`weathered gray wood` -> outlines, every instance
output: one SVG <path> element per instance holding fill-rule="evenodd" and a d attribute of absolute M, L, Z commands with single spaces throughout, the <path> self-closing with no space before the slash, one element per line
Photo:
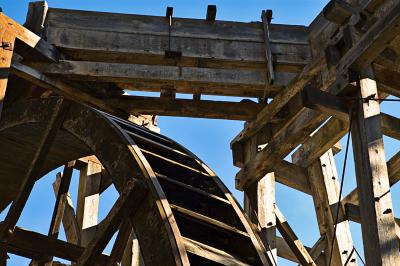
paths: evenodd
<path fill-rule="evenodd" d="M 80 170 L 79 185 L 78 191 L 77 208 L 76 216 L 79 227 L 81 231 L 81 240 L 80 245 L 85 246 L 88 244 L 97 232 L 96 227 L 95 227 L 98 223 L 98 216 L 99 200 L 101 185 L 101 178 L 102 166 L 98 162 L 96 158 L 89 157 L 86 166 Z"/>
<path fill-rule="evenodd" d="M 78 265 L 92 265 L 98 256 L 103 250 L 117 229 L 124 217 L 128 217 L 130 218 L 135 215 L 136 210 L 140 204 L 142 199 L 146 196 L 148 189 L 144 182 L 135 180 L 131 180 L 126 185 L 124 189 L 106 217 L 99 227 L 98 232 L 90 242 L 78 260 Z"/>
<path fill-rule="evenodd" d="M 351 17 L 354 11 L 353 7 L 343 0 L 332 0 L 324 7 L 323 12 L 322 12 L 325 18 L 330 21 L 340 25 L 344 23 L 345 21 Z"/>
<path fill-rule="evenodd" d="M 13 238 L 11 238 L 9 244 L 7 248 L 10 253 L 29 258 L 33 259 L 42 257 L 53 256 L 72 261 L 76 261 L 83 252 L 85 248 L 53 238 L 34 232 L 26 230 L 16 227 L 14 233 Z M 103 265 L 108 260 L 108 256 L 101 254 L 99 254 L 94 265 Z"/>
<path fill-rule="evenodd" d="M 178 99 L 165 99 L 153 97 L 129 96 L 113 97 L 111 96 L 104 99 L 108 104 L 132 114 L 148 114 L 165 116 L 193 117 L 235 120 L 249 120 L 257 114 L 262 108 L 265 105 L 253 102 L 232 102 L 220 101 L 200 100 Z"/>
<path fill-rule="evenodd" d="M 70 243 L 78 245 L 81 241 L 81 235 L 78 223 L 77 222 L 73 205 L 72 199 L 69 193 L 67 193 L 66 198 L 66 203 L 62 220 L 63 225 L 67 241 Z M 61 174 L 57 175 L 56 179 L 53 183 L 53 188 L 55 196 L 59 195 L 58 194 L 59 187 L 61 182 Z"/>
<path fill-rule="evenodd" d="M 330 149 L 311 165 L 308 169 L 309 182 L 312 192 L 320 232 L 321 236 L 326 236 L 327 242 L 327 246 L 325 250 L 326 257 L 325 258 L 328 263 L 329 261 L 329 257 L 332 251 L 332 242 L 334 242 L 333 248 L 332 265 L 342 265 L 348 260 L 348 256 L 353 256 L 349 265 L 357 265 L 355 258 L 355 254 L 350 253 L 353 247 L 353 243 L 348 221 L 344 220 L 339 222 L 336 227 L 336 235 L 334 232 L 334 227 L 336 212 L 337 208 L 341 208 L 339 197 L 339 185 L 337 172 L 332 151 Z M 331 208 L 331 206 L 336 206 L 336 208 Z"/>
<path fill-rule="evenodd" d="M 364 103 L 359 101 L 353 115 L 353 125 L 351 129 L 352 135 L 357 182 L 360 204 L 360 211 L 363 236 L 364 252 L 367 264 L 376 265 L 395 265 L 399 263 L 399 244 L 396 235 L 389 181 L 384 152 L 382 132 L 379 120 L 380 109 L 378 101 L 368 101 Z M 357 94 L 359 98 L 367 97 L 374 94 L 377 98 L 377 89 L 376 82 L 370 79 L 365 78 L 358 81 L 358 90 Z"/>
<path fill-rule="evenodd" d="M 48 5 L 46 1 L 38 1 L 34 2 L 30 2 L 28 7 L 28 11 L 26 19 L 26 21 L 23 26 L 25 27 L 34 33 L 40 36 L 44 27 L 44 24 L 46 16 L 48 9 Z"/>
<path fill-rule="evenodd" d="M 51 146 L 69 110 L 70 103 L 63 99 L 59 99 L 54 109 L 50 120 L 46 126 L 30 165 L 22 181 L 21 189 L 14 199 L 6 216 L 0 232 L 0 240 L 4 243 L 8 243 L 13 234 L 16 224 L 19 219 L 25 205 L 42 168 Z"/>
<path fill-rule="evenodd" d="M 81 90 L 75 88 L 59 80 L 50 78 L 39 71 L 19 63 L 20 62 L 12 62 L 12 72 L 18 76 L 29 81 L 38 86 L 55 92 L 72 100 L 89 105 L 114 114 L 119 112 L 115 110 L 111 107 L 106 105 L 102 100 L 97 99 Z"/>
<path fill-rule="evenodd" d="M 216 94 L 238 96 L 262 97 L 265 87 L 268 82 L 264 71 L 257 69 L 245 69 L 241 70 L 237 69 L 223 69 L 173 66 L 167 66 L 135 64 L 110 63 L 87 61 L 73 61 L 63 60 L 58 63 L 46 65 L 38 65 L 43 72 L 49 74 L 56 75 L 63 79 L 78 80 L 84 80 L 102 82 L 115 82 L 124 88 L 128 89 L 157 91 L 161 91 L 162 87 L 172 86 L 178 93 L 195 93 L 197 88 L 203 94 Z M 276 74 L 274 85 L 269 88 L 267 96 L 274 96 L 284 85 L 285 87 L 296 74 L 285 72 L 280 72 Z"/>
<path fill-rule="evenodd" d="M 45 59 L 50 62 L 55 62 L 59 59 L 59 54 L 56 48 L 32 32 L 22 26 L 4 14 L 4 13 L 0 12 L 0 25 L 5 31 L 5 29 L 13 33 L 14 37 L 20 40 L 28 46 L 34 49 Z"/>
<path fill-rule="evenodd" d="M 299 239 L 297 237 L 286 220 L 285 218 L 277 207 L 275 205 L 275 213 L 276 217 L 277 227 L 279 231 L 299 261 L 302 265 L 312 265 L 316 266 L 315 262 L 314 261 Z"/>

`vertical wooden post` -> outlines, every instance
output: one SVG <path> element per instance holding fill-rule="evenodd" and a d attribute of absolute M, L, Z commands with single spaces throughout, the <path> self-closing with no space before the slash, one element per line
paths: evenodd
<path fill-rule="evenodd" d="M 11 63 L 15 38 L 15 35 L 6 29 L 0 27 L 0 84 L 0 120 L 1 117 L 5 96 L 7 85 L 8 80 L 9 70 Z"/>
<path fill-rule="evenodd" d="M 395 225 L 388 173 L 387 168 L 384 151 L 384 146 L 380 121 L 380 110 L 379 101 L 371 100 L 366 101 L 358 100 L 353 109 L 353 121 L 351 129 L 359 200 L 360 204 L 360 211 L 365 257 L 367 265 L 400 265 L 399 246 L 398 240 L 395 231 Z M 378 98 L 377 84 L 374 80 L 367 78 L 363 78 L 357 82 L 357 98 L 364 98 L 369 97 Z"/>
<path fill-rule="evenodd" d="M 139 243 L 133 230 L 132 232 L 129 239 L 125 249 L 122 261 L 122 265 L 125 266 L 143 266 L 144 262 L 142 257 L 140 251 Z"/>
<path fill-rule="evenodd" d="M 343 265 L 347 261 L 349 256 L 351 256 L 347 265 L 357 265 L 354 252 L 352 254 L 353 243 L 349 226 L 349 222 L 345 220 L 340 221 L 337 226 L 335 240 L 334 239 L 334 226 L 337 206 L 342 209 L 344 206 L 338 206 L 339 200 L 339 189 L 338 176 L 335 164 L 332 150 L 329 150 L 317 160 L 308 168 L 309 182 L 313 197 L 314 204 L 316 211 L 319 228 L 321 236 L 326 235 L 327 239 L 327 247 L 325 250 L 325 260 L 328 265 L 331 252 L 332 242 L 334 241 L 332 261 L 330 265 L 335 266 Z"/>
<path fill-rule="evenodd" d="M 101 186 L 101 176 L 102 166 L 94 160 L 89 159 L 87 165 L 81 169 L 80 174 L 79 187 L 78 191 L 77 212 L 77 220 L 78 224 L 81 229 L 81 245 L 86 246 L 89 242 L 95 233 L 98 222 L 99 193 Z"/>
<path fill-rule="evenodd" d="M 269 173 L 263 178 L 254 184 L 245 191 L 245 200 L 244 205 L 245 211 L 252 221 L 252 222 L 260 225 L 262 230 L 260 236 L 268 252 L 270 252 L 276 262 L 277 260 L 276 237 L 276 227 L 275 204 L 275 177 L 274 173 Z"/>

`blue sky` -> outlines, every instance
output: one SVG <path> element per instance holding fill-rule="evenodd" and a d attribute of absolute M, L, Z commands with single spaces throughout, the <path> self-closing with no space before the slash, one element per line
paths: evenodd
<path fill-rule="evenodd" d="M 135 0 L 129 1 L 123 0 L 101 1 L 49 0 L 49 6 L 76 9 L 155 15 L 164 15 L 166 6 L 174 6 L 174 16 L 193 18 L 205 18 L 207 4 L 216 4 L 218 9 L 217 18 L 221 20 L 247 21 L 259 21 L 261 10 L 266 9 L 272 9 L 274 13 L 273 23 L 308 25 L 328 1 L 324 0 L 279 0 L 239 1 L 235 0 L 215 1 L 189 1 L 185 0 L 175 1 Z M 200 119 L 160 117 L 159 124 L 162 133 L 181 143 L 197 155 L 211 167 L 220 177 L 241 203 L 243 199 L 242 193 L 234 189 L 234 177 L 238 169 L 233 166 L 229 142 L 244 127 L 242 122 Z M 298 236 L 306 245 L 312 246 L 319 237 L 318 227 L 315 216 L 312 198 L 277 183 L 277 203 Z M 38 181 L 31 197 L 18 225 L 43 233 L 47 233 L 54 203 L 54 197 L 51 187 L 56 171 L 54 171 Z M 29 0 L 0 0 L 0 5 L 5 13 L 20 23 L 24 23 Z M 117 196 L 115 190 L 110 189 L 101 196 L 100 218 L 105 216 Z M 355 179 L 353 159 L 350 153 L 346 178 L 344 196 L 355 187 Z M 356 247 L 362 252 L 362 244 L 359 224 L 350 223 Z M 398 142 L 385 137 L 387 160 L 399 149 Z M 385 103 L 383 108 L 385 112 L 394 114 L 398 109 L 398 103 Z M 335 157 L 339 175 L 340 175 L 343 163 L 343 151 Z M 75 173 L 71 188 L 72 197 L 76 200 L 77 176 Z M 13 256 L 9 265 L 22 265 L 26 260 Z M 395 186 L 392 190 L 394 204 L 398 203 L 399 188 Z M 280 265 L 293 265 L 293 264 L 280 259 Z M 395 207 L 395 213 L 399 213 L 399 209 Z M 346 144 L 342 139 L 342 147 Z M 4 216 L 4 212 L 0 216 L 1 220 Z"/>

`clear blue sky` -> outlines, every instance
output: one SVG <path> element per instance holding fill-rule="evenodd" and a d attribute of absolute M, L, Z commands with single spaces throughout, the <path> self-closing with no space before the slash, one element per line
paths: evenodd
<path fill-rule="evenodd" d="M 259 21 L 261 9 L 272 9 L 274 13 L 273 23 L 308 25 L 328 1 L 324 0 L 278 0 L 240 1 L 236 0 L 214 1 L 190 1 L 184 0 L 176 1 L 134 0 L 130 1 L 122 0 L 104 1 L 48 0 L 49 6 L 73 9 L 156 15 L 164 15 L 166 6 L 174 6 L 174 16 L 193 18 L 205 18 L 207 4 L 216 4 L 218 9 L 217 19 L 240 21 Z M 159 122 L 161 132 L 179 142 L 195 153 L 217 173 L 241 203 L 243 199 L 242 194 L 234 189 L 234 176 L 238 170 L 232 164 L 231 152 L 229 146 L 230 140 L 244 127 L 242 122 L 223 121 L 219 120 L 160 117 Z M 300 239 L 305 245 L 312 246 L 319 237 L 318 229 L 311 197 L 281 185 L 277 184 L 277 203 Z M 18 224 L 23 227 L 43 233 L 47 233 L 54 202 L 54 198 L 51 187 L 56 172 L 54 171 L 38 181 L 21 219 Z M 0 5 L 6 14 L 21 23 L 24 23 L 29 0 L 0 0 Z M 101 196 L 100 216 L 104 217 L 117 196 L 115 190 L 110 189 Z M 353 159 L 350 155 L 345 184 L 344 196 L 355 187 L 355 179 Z M 386 138 L 385 143 L 388 160 L 398 150 L 399 146 L 397 141 Z M 351 223 L 351 228 L 357 249 L 362 251 L 362 243 L 359 225 Z M 383 108 L 385 112 L 395 114 L 398 105 L 385 103 Z M 343 162 L 343 152 L 336 156 L 336 164 L 340 175 Z M 394 203 L 399 206 L 399 188 L 395 186 L 392 190 Z M 22 265 L 26 260 L 12 256 L 9 265 Z M 77 177 L 75 173 L 72 185 L 72 197 L 76 200 Z M 280 259 L 280 265 L 293 265 L 293 264 Z M 399 208 L 395 206 L 395 213 L 399 212 Z M 1 220 L 4 216 L 4 212 L 0 216 Z M 341 140 L 344 147 L 345 142 Z"/>

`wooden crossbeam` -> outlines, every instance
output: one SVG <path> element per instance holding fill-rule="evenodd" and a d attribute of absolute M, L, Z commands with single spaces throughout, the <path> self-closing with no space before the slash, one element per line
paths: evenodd
<path fill-rule="evenodd" d="M 131 218 L 135 213 L 135 209 L 139 206 L 141 201 L 145 196 L 148 190 L 144 182 L 136 180 L 131 180 L 126 184 L 124 189 L 108 214 L 99 227 L 96 234 L 78 260 L 78 265 L 92 265 L 96 258 L 103 250 L 121 223 L 121 219 L 125 217 Z"/>
<path fill-rule="evenodd" d="M 37 70 L 24 65 L 18 62 L 14 61 L 11 65 L 12 69 L 12 73 L 20 77 L 29 81 L 38 86 L 55 92 L 67 98 L 75 101 L 81 103 L 100 109 L 104 111 L 116 114 L 121 114 L 121 112 L 107 105 L 101 100 L 94 97 L 80 89 L 75 88 L 64 82 L 56 79 L 53 79 L 45 75 L 41 72 Z"/>
<path fill-rule="evenodd" d="M 142 114 L 168 116 L 175 116 L 207 118 L 237 120 L 249 120 L 263 108 L 264 104 L 260 104 L 253 102 L 232 102 L 220 101 L 200 100 L 178 99 L 166 99 L 153 97 L 127 96 L 116 97 L 111 96 L 104 99 L 107 104 L 116 108 L 123 110 L 131 114 Z"/>
<path fill-rule="evenodd" d="M 5 218 L 4 223 L 0 231 L 0 239 L 3 245 L 7 245 L 8 242 L 13 234 L 14 229 L 37 179 L 53 142 L 68 112 L 71 103 L 61 98 L 57 102 L 52 115 L 48 124 L 47 124 L 34 155 L 34 156 L 24 177 L 22 182 L 21 189 L 16 196 Z"/>
<path fill-rule="evenodd" d="M 56 75 L 62 79 L 94 81 L 97 82 L 114 82 L 127 89 L 154 91 L 160 91 L 162 87 L 171 86 L 179 93 L 193 93 L 197 90 L 201 90 L 201 94 L 214 94 L 232 96 L 262 97 L 267 82 L 267 78 L 263 69 L 234 69 L 187 67 L 177 66 L 116 63 L 85 61 L 62 60 L 58 63 L 44 64 L 33 64 L 34 67 L 38 67 L 43 73 L 47 74 Z M 278 72 L 275 76 L 274 88 L 268 90 L 267 96 L 273 96 L 284 86 L 288 84 L 295 75 L 294 73 Z"/>
<path fill-rule="evenodd" d="M 400 263 L 398 254 L 399 250 L 399 245 L 396 235 L 389 181 L 383 145 L 383 138 L 379 118 L 380 110 L 378 101 L 358 101 L 357 109 L 355 109 L 352 118 L 354 122 L 351 129 L 358 191 L 360 204 L 360 212 L 363 237 L 365 259 L 368 265 L 395 265 Z M 364 78 L 357 82 L 358 88 L 357 94 L 359 98 L 365 98 L 374 95 L 377 97 L 377 89 L 376 82 L 368 78 Z"/>
<path fill-rule="evenodd" d="M 314 261 L 299 239 L 297 237 L 285 218 L 277 207 L 275 207 L 275 213 L 276 217 L 277 227 L 279 231 L 299 261 L 302 265 L 312 265 L 316 266 L 315 262 Z"/>
<path fill-rule="evenodd" d="M 59 230 L 67 201 L 68 192 L 72 176 L 73 168 L 74 161 L 67 163 L 64 167 L 64 169 L 61 180 L 58 190 L 56 200 L 50 225 L 48 234 L 49 236 L 57 238 L 59 233 Z"/>
<path fill-rule="evenodd" d="M 13 254 L 33 259 L 38 259 L 49 256 L 52 256 L 71 261 L 77 261 L 80 255 L 84 252 L 84 248 L 77 245 L 73 244 L 44 235 L 16 227 L 13 236 L 7 246 L 7 251 Z M 108 261 L 109 257 L 100 253 L 96 258 L 94 265 L 103 265 Z M 1 224 L 0 230 L 3 228 Z"/>
<path fill-rule="evenodd" d="M 120 226 L 116 239 L 111 252 L 109 262 L 108 260 L 108 265 L 114 265 L 116 261 L 117 262 L 121 261 L 126 245 L 127 247 L 128 241 L 132 238 L 130 238 L 132 231 L 132 227 L 131 223 L 128 219 L 124 219 L 121 225 Z"/>
<path fill-rule="evenodd" d="M 272 171 L 271 167 L 275 164 L 277 160 L 283 159 L 291 150 L 301 142 L 307 140 L 303 135 L 308 135 L 321 124 L 324 118 L 317 114 L 300 107 L 299 112 L 295 113 L 297 129 L 293 123 L 290 126 L 292 130 L 285 129 L 285 134 L 281 134 L 281 129 L 279 136 L 273 136 L 273 142 L 269 143 L 266 149 L 256 154 L 236 176 L 237 180 L 241 180 L 236 184 L 238 189 L 242 189 L 247 183 L 251 183 L 260 178 L 266 173 Z M 389 12 L 383 16 L 374 24 L 369 29 L 361 38 L 341 59 L 337 65 L 337 74 L 346 73 L 350 67 L 353 70 L 361 69 L 368 66 L 375 57 L 379 55 L 389 42 L 395 37 L 400 30 L 396 25 L 400 19 L 400 2 L 395 2 Z M 244 130 L 234 139 L 233 143 L 246 139 L 255 134 L 267 124 L 290 100 L 293 96 L 305 86 L 304 83 L 301 88 L 289 86 L 275 97 L 274 100 L 261 111 L 253 122 L 248 124 Z M 335 95 L 342 91 L 347 83 L 343 84 L 334 82 L 335 78 L 327 90 Z M 299 85 L 303 80 L 301 74 L 298 79 L 295 79 L 292 83 Z M 305 75 L 311 75 L 313 71 L 306 71 Z M 268 150 L 268 146 L 277 148 Z M 287 145 L 282 146 L 283 142 Z M 296 81 L 301 82 L 297 84 Z"/>
<path fill-rule="evenodd" d="M 78 223 L 77 222 L 75 213 L 71 197 L 67 191 L 66 196 L 66 203 L 62 219 L 63 226 L 67 241 L 70 243 L 78 245 L 81 241 L 81 234 Z M 56 198 L 58 194 L 58 190 L 61 182 L 61 173 L 58 173 L 56 179 L 53 183 L 53 188 Z"/>

